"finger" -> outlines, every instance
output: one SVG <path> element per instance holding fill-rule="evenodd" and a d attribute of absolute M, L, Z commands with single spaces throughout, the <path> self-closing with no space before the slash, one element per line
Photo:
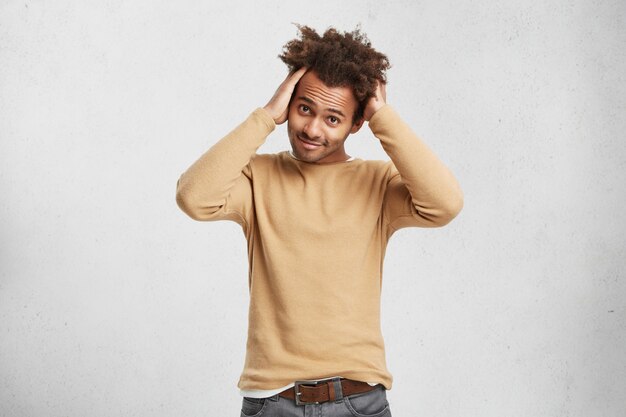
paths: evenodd
<path fill-rule="evenodd" d="M 288 77 L 288 81 L 291 85 L 295 86 L 302 76 L 308 71 L 308 67 L 301 67 L 301 68 L 294 72 Z"/>
<path fill-rule="evenodd" d="M 386 83 L 382 82 L 379 82 L 380 97 L 381 96 L 384 102 L 385 100 L 386 102 Z"/>
<path fill-rule="evenodd" d="M 380 101 L 384 101 L 386 98 L 386 83 L 380 80 L 376 80 L 375 96 L 375 100 Z"/>

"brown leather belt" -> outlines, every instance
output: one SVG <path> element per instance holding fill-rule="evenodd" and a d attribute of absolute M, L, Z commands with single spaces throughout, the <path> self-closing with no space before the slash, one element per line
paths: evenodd
<path fill-rule="evenodd" d="M 286 398 L 296 401 L 298 405 L 322 403 L 337 399 L 337 393 L 335 387 L 335 383 L 336 379 L 328 379 L 317 381 L 296 381 L 295 386 L 279 393 L 280 396 Z M 343 397 L 355 394 L 367 392 L 376 389 L 379 385 L 372 386 L 365 382 L 346 379 L 341 379 L 340 382 Z"/>

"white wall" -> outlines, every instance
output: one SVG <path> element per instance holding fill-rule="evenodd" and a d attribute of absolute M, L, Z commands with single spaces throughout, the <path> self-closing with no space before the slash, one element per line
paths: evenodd
<path fill-rule="evenodd" d="M 240 400 L 235 385 L 243 365 L 247 311 L 247 269 L 243 234 L 234 223 L 194 223 L 174 205 L 175 180 L 200 154 L 269 97 L 286 73 L 277 57 L 283 44 L 297 34 L 292 22 L 351 30 L 359 21 L 375 47 L 388 54 L 394 66 L 389 75 L 388 100 L 454 171 L 465 191 L 465 211 L 447 228 L 403 230 L 392 238 L 386 263 L 383 302 L 383 329 L 395 386 L 388 394 L 394 416 L 622 416 L 626 411 L 626 318 L 624 186 L 626 182 L 626 4 L 622 1 L 395 1 L 292 2 L 54 1 L 8 0 L 0 3 L 0 416 L 227 416 L 239 413 Z M 386 157 L 366 128 L 348 142 L 351 155 L 372 158 Z M 261 148 L 266 153 L 288 148 L 283 126 Z"/>

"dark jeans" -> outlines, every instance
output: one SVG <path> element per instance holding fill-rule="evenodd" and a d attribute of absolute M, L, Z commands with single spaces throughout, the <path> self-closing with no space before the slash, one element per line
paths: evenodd
<path fill-rule="evenodd" d="M 353 395 L 332 401 L 319 404 L 296 405 L 295 401 L 275 395 L 268 398 L 243 398 L 241 417 L 316 417 L 320 416 L 329 417 L 391 417 L 391 412 L 386 396 L 386 390 L 380 385 L 375 389 L 365 393 Z"/>

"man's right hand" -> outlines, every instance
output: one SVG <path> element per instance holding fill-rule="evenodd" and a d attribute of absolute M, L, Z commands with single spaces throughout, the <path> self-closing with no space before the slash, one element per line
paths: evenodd
<path fill-rule="evenodd" d="M 306 72 L 308 68 L 304 67 L 288 75 L 284 81 L 280 85 L 271 99 L 263 108 L 271 115 L 277 125 L 284 123 L 287 119 L 290 100 L 296 85 L 300 79 Z"/>

